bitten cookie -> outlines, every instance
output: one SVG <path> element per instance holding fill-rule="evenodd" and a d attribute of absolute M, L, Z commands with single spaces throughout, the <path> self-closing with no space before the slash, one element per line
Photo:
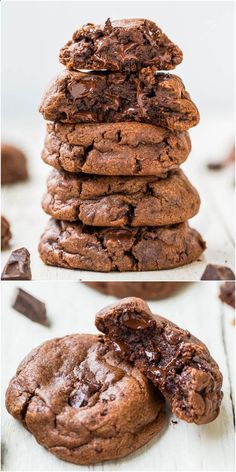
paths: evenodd
<path fill-rule="evenodd" d="M 25 154 L 19 149 L 11 145 L 7 144 L 1 144 L 1 185 L 11 184 L 26 180 L 28 179 L 27 160 Z"/>
<path fill-rule="evenodd" d="M 67 124 L 48 122 L 47 127 L 47 133 L 41 159 L 48 164 L 60 170 L 65 170 L 69 172 L 79 172 L 104 175 L 161 175 L 166 172 L 175 169 L 186 160 L 191 150 L 191 142 L 187 131 L 180 132 L 172 131 L 149 124 L 135 122 L 87 124 Z"/>
<path fill-rule="evenodd" d="M 88 286 L 102 293 L 120 298 L 131 297 L 139 297 L 143 299 L 150 300 L 158 300 L 166 298 L 170 296 L 175 293 L 185 285 L 184 282 L 126 282 L 83 282 Z"/>
<path fill-rule="evenodd" d="M 189 227 L 187 222 L 171 226 L 145 228 L 100 228 L 84 226 L 79 223 L 71 223 L 50 219 L 39 243 L 39 249 L 40 257 L 46 264 L 68 268 L 103 272 L 120 271 L 136 271 L 168 269 L 184 265 L 197 260 L 205 249 L 205 243 L 199 233 Z"/>
<path fill-rule="evenodd" d="M 80 221 L 86 225 L 106 227 L 119 227 L 125 225 L 133 227 L 144 226 L 159 226 L 180 223 L 192 218 L 198 212 L 200 205 L 200 199 L 196 190 L 190 183 L 182 171 L 178 170 L 163 178 L 153 177 L 122 177 L 90 176 L 60 172 L 55 170 L 50 173 L 47 182 L 47 191 L 42 201 L 42 206 L 45 212 L 57 219 L 68 221 Z"/>
<path fill-rule="evenodd" d="M 64 71 L 51 83 L 42 100 L 39 110 L 46 120 L 59 121 L 66 123 L 82 123 L 135 121 L 149 123 L 173 130 L 184 131 L 196 125 L 199 121 L 199 113 L 197 108 L 190 98 L 181 79 L 174 75 L 159 73 L 155 75 L 150 67 L 142 70 L 139 74 L 105 73 L 85 73 Z"/>
<path fill-rule="evenodd" d="M 221 390 L 222 384 L 222 375 L 217 364 L 211 356 L 206 346 L 187 331 L 180 328 L 168 320 L 160 316 L 154 316 L 145 302 L 138 298 L 125 298 L 119 302 L 104 309 L 96 315 L 96 325 L 99 330 L 106 334 L 106 339 L 109 347 L 113 348 L 124 359 L 129 361 L 144 373 L 162 393 L 170 403 L 172 409 L 176 416 L 188 422 L 193 422 L 197 424 L 204 424 L 213 421 L 218 415 L 223 394 Z"/>
<path fill-rule="evenodd" d="M 158 70 L 165 70 L 174 69 L 182 60 L 183 55 L 179 47 L 174 44 L 170 40 L 154 22 L 144 19 L 127 19 L 111 22 L 109 18 L 103 25 L 96 25 L 89 23 L 78 30 L 73 35 L 72 40 L 67 43 L 60 51 L 60 62 L 70 69 L 74 70 L 87 69 L 106 69 L 116 71 L 131 71 L 135 72 L 140 70 L 144 67 L 153 66 Z"/>
<path fill-rule="evenodd" d="M 165 427 L 164 399 L 140 372 L 129 364 L 120 360 L 116 354 L 111 352 L 99 341 L 97 336 L 76 334 L 48 341 L 32 351 L 23 361 L 18 368 L 15 377 L 11 380 L 6 395 L 6 406 L 10 414 L 20 421 L 35 437 L 37 442 L 61 459 L 77 464 L 91 464 L 107 460 L 123 457 L 143 446 Z"/>

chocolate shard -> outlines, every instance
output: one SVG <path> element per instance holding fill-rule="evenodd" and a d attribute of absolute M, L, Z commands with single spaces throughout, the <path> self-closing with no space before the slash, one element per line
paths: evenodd
<path fill-rule="evenodd" d="M 30 255 L 29 251 L 25 248 L 20 248 L 13 251 L 10 256 L 2 272 L 1 276 L 1 280 L 30 280 L 32 279 L 30 263 Z"/>
<path fill-rule="evenodd" d="M 48 321 L 45 303 L 44 303 L 27 292 L 22 289 L 18 289 L 16 297 L 12 305 L 14 309 L 28 318 L 32 321 L 47 326 L 49 325 L 49 321 Z"/>
<path fill-rule="evenodd" d="M 235 308 L 235 282 L 226 282 L 220 286 L 220 292 L 219 297 L 221 300 L 223 302 L 227 304 L 233 308 Z"/>
<path fill-rule="evenodd" d="M 229 267 L 212 264 L 208 264 L 205 269 L 201 277 L 201 280 L 235 280 L 235 275 L 234 273 Z"/>

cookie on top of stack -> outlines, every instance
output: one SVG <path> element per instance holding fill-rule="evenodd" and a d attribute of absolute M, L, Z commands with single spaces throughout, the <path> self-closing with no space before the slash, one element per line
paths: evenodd
<path fill-rule="evenodd" d="M 191 150 L 191 143 L 187 130 L 199 122 L 199 113 L 179 77 L 175 75 L 157 71 L 174 69 L 182 60 L 182 52 L 161 30 L 155 23 L 147 20 L 123 20 L 111 22 L 109 18 L 104 25 L 94 25 L 90 23 L 74 33 L 73 37 L 60 52 L 60 60 L 66 67 L 50 85 L 41 102 L 40 111 L 47 122 L 47 134 L 42 155 L 43 160 L 54 168 L 47 181 L 47 192 L 44 196 L 42 204 L 44 211 L 52 216 L 40 240 L 39 251 L 42 259 L 46 264 L 70 268 L 107 272 L 112 271 L 134 271 L 168 269 L 184 265 L 198 259 L 205 248 L 205 243 L 198 232 L 189 227 L 188 220 L 197 214 L 201 201 L 196 190 L 179 167 L 187 158 Z"/>

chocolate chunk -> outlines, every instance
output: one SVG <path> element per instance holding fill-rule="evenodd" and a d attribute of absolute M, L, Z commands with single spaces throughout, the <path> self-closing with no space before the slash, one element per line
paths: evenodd
<path fill-rule="evenodd" d="M 12 184 L 21 181 L 27 180 L 28 178 L 27 161 L 26 157 L 23 152 L 19 149 L 11 145 L 7 144 L 2 144 L 1 149 L 1 184 L 3 185 L 8 184 Z"/>
<path fill-rule="evenodd" d="M 30 255 L 29 251 L 25 248 L 20 248 L 13 251 L 10 256 L 2 272 L 1 280 L 31 280 L 32 278 L 30 264 Z"/>
<path fill-rule="evenodd" d="M 47 316 L 46 307 L 44 303 L 27 292 L 22 289 L 18 289 L 17 295 L 14 302 L 12 306 L 14 309 L 28 318 L 33 321 L 46 326 L 49 324 Z"/>
<path fill-rule="evenodd" d="M 7 219 L 3 216 L 1 216 L 1 249 L 4 250 L 9 248 L 9 242 L 12 236 L 11 233 L 10 229 L 10 225 Z"/>
<path fill-rule="evenodd" d="M 227 304 L 233 308 L 235 308 L 235 282 L 225 282 L 224 284 L 220 286 L 220 293 L 219 297 L 222 301 L 223 302 Z"/>
<path fill-rule="evenodd" d="M 235 280 L 235 275 L 233 271 L 229 268 L 225 266 L 216 265 L 212 264 L 208 264 L 205 270 L 202 275 L 201 280 Z"/>

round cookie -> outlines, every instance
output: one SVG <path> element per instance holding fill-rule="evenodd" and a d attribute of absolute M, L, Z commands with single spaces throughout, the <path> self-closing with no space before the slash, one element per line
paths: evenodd
<path fill-rule="evenodd" d="M 9 242 L 12 236 L 10 229 L 10 225 L 8 221 L 5 217 L 1 215 L 1 249 L 4 250 L 9 248 Z"/>
<path fill-rule="evenodd" d="M 19 149 L 11 145 L 7 144 L 2 144 L 1 149 L 1 185 L 12 184 L 21 181 L 28 180 L 27 160 L 25 154 Z"/>
<path fill-rule="evenodd" d="M 89 23 L 85 25 L 74 33 L 72 39 L 60 50 L 60 62 L 70 69 L 74 70 L 89 69 L 93 70 L 106 69 L 116 71 L 131 71 L 136 72 L 147 66 L 153 66 L 158 70 L 165 70 L 174 69 L 182 60 L 183 55 L 181 50 L 174 44 L 170 40 L 154 22 L 144 19 L 129 19 L 114 21 L 107 20 L 104 25 L 96 25 Z"/>
<path fill-rule="evenodd" d="M 120 298 L 131 297 L 137 297 L 148 300 L 158 300 L 162 299 L 167 298 L 175 293 L 184 286 L 184 282 L 126 282 L 83 282 L 88 286 L 102 293 Z"/>
<path fill-rule="evenodd" d="M 47 181 L 47 192 L 42 199 L 42 206 L 45 212 L 56 219 L 68 221 L 80 221 L 85 225 L 105 227 L 120 227 L 126 225 L 133 227 L 171 225 L 183 222 L 197 214 L 200 206 L 200 197 L 185 175 L 181 170 L 174 171 L 164 178 L 154 177 L 124 177 L 90 176 L 61 172 L 54 170 L 50 174 Z"/>
<path fill-rule="evenodd" d="M 125 299 L 102 310 L 97 314 L 95 323 L 98 329 L 106 334 L 107 345 L 119 354 L 121 358 L 131 362 L 147 376 L 170 403 L 173 412 L 180 418 L 190 423 L 203 424 L 211 422 L 218 416 L 223 395 L 222 390 L 222 375 L 217 364 L 211 356 L 206 346 L 187 331 L 182 329 L 163 317 L 152 315 L 148 306 L 142 299 L 130 297 Z"/>
<path fill-rule="evenodd" d="M 188 132 L 171 131 L 166 128 L 162 128 L 149 124 L 134 122 L 88 124 L 84 123 L 76 124 L 54 123 L 50 121 L 47 125 L 47 132 L 42 157 L 43 161 L 59 170 L 65 170 L 69 172 L 81 172 L 90 174 L 105 175 L 160 175 L 176 168 L 185 161 L 191 150 L 191 142 Z"/>
<path fill-rule="evenodd" d="M 105 345 L 98 341 L 98 336 L 76 334 L 48 341 L 32 351 L 18 367 L 16 375 L 10 382 L 6 395 L 6 405 L 10 414 L 23 423 L 26 428 L 34 435 L 37 442 L 61 459 L 77 464 L 91 464 L 126 456 L 144 445 L 163 429 L 166 423 L 163 397 L 140 372 L 129 364 L 120 360 L 116 354 L 109 351 Z"/>
<path fill-rule="evenodd" d="M 178 131 L 185 131 L 199 123 L 199 113 L 196 105 L 192 102 L 189 94 L 185 89 L 183 82 L 178 76 L 162 73 L 154 74 L 152 68 L 145 68 L 139 74 L 107 73 L 90 73 L 74 72 L 67 70 L 62 71 L 50 85 L 43 98 L 39 109 L 45 120 L 58 121 L 65 123 L 93 123 L 116 122 L 143 122 Z"/>
<path fill-rule="evenodd" d="M 206 245 L 199 233 L 189 227 L 187 222 L 177 225 L 160 227 L 128 228 L 100 228 L 84 226 L 77 222 L 71 223 L 50 219 L 39 243 L 39 251 L 41 259 L 47 264 L 61 267 L 104 272 L 119 271 L 142 271 L 168 269 L 184 265 L 197 260 L 205 249 Z"/>

